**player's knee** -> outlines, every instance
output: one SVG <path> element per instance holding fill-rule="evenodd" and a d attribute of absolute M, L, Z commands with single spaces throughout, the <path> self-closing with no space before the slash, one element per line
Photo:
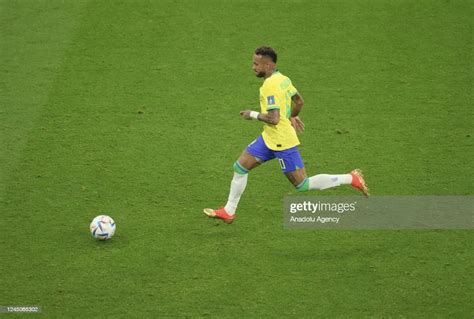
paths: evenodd
<path fill-rule="evenodd" d="M 301 183 L 295 186 L 297 192 L 304 192 L 309 190 L 309 179 L 306 177 Z"/>
<path fill-rule="evenodd" d="M 233 171 L 237 173 L 243 175 L 248 173 L 248 170 L 239 163 L 239 161 L 235 161 L 233 165 Z"/>

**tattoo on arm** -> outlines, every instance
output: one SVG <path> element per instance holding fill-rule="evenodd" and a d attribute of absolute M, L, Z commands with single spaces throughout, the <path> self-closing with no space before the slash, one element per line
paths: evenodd
<path fill-rule="evenodd" d="M 269 110 L 268 113 L 264 114 L 260 113 L 258 118 L 259 120 L 269 124 L 276 125 L 277 125 L 280 119 L 280 114 L 279 109 L 272 109 L 274 110 Z"/>

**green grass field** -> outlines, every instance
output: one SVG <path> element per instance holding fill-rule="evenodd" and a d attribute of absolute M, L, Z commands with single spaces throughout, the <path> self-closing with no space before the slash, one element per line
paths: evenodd
<path fill-rule="evenodd" d="M 170 0 L 144 1 L 0 0 L 0 213 L 0 306 L 33 305 L 42 307 L 42 314 L 0 314 L 4 318 L 89 318 L 224 317 L 247 318 L 274 317 L 297 318 L 473 318 L 473 230 L 299 231 L 283 229 L 282 208 L 284 195 L 296 194 L 274 160 L 252 172 L 234 225 L 219 224 L 202 216 L 202 208 L 223 205 L 227 197 L 234 162 L 244 147 L 260 133 L 261 124 L 239 118 L 239 110 L 258 107 L 258 89 L 261 84 L 250 68 L 254 48 L 267 43 L 279 53 L 279 69 L 291 78 L 306 101 L 301 117 L 307 123 L 300 148 L 309 174 L 346 172 L 358 166 L 363 169 L 374 195 L 473 195 L 473 2 L 468 0 L 348 0 L 330 1 Z M 88 226 L 94 215 L 109 214 L 117 221 L 117 234 L 108 242 L 97 242 L 90 236 Z M 343 187 L 310 195 L 355 195 L 355 190 Z"/>

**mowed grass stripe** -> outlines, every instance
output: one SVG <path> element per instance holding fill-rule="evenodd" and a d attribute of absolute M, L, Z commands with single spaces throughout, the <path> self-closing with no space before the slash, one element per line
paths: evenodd
<path fill-rule="evenodd" d="M 2 164 L 0 168 L 0 196 L 4 199 L 4 192 L 17 171 L 19 162 L 23 160 L 23 150 L 35 126 L 42 127 L 37 118 L 48 101 L 50 91 L 61 67 L 65 51 L 70 43 L 76 26 L 77 16 L 83 6 L 83 2 L 66 3 L 59 1 L 2 1 L 0 13 L 1 17 L 0 25 L 1 33 L 1 68 L 2 76 L 0 80 L 1 85 L 0 130 L 0 160 Z"/>

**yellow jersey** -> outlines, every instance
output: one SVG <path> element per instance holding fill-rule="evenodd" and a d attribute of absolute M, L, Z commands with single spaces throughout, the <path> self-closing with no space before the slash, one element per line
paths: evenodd
<path fill-rule="evenodd" d="M 265 143 L 268 148 L 277 151 L 285 150 L 291 148 L 300 144 L 296 132 L 289 119 L 291 116 L 291 97 L 298 93 L 296 89 L 292 84 L 290 79 L 276 70 L 272 75 L 265 80 L 260 88 L 260 99 L 261 113 L 265 114 L 274 109 L 279 109 L 280 113 L 280 119 L 277 125 L 274 125 L 266 123 L 264 124 L 262 136 Z"/>

